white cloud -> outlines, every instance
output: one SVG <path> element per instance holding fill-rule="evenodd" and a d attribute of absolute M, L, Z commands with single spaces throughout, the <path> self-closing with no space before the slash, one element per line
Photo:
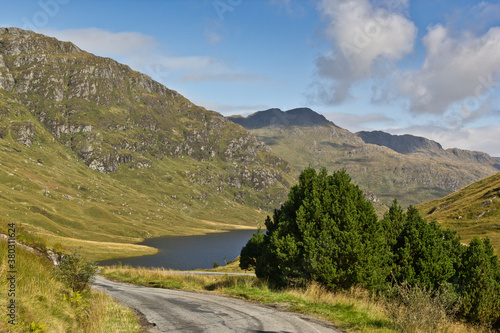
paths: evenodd
<path fill-rule="evenodd" d="M 370 78 L 374 73 L 374 69 L 378 63 L 386 61 L 396 61 L 413 51 L 417 30 L 416 26 L 401 13 L 407 9 L 408 0 L 392 1 L 379 1 L 379 5 L 385 4 L 385 8 L 373 6 L 368 0 L 322 0 L 319 7 L 323 17 L 329 22 L 325 34 L 332 43 L 332 49 L 326 54 L 319 57 L 316 62 L 318 74 L 321 79 L 313 84 L 313 95 L 322 102 L 328 104 L 338 104 L 349 98 L 351 86 L 358 81 Z"/>
<path fill-rule="evenodd" d="M 164 83 L 175 81 L 180 82 L 222 81 L 227 82 L 249 82 L 254 81 L 260 76 L 249 73 L 244 73 L 231 69 L 223 60 L 208 56 L 173 56 L 161 50 L 161 45 L 154 37 L 135 32 L 121 32 L 115 33 L 95 28 L 88 29 L 60 30 L 45 29 L 40 32 L 63 40 L 72 42 L 82 49 L 100 56 L 108 56 L 126 64 L 136 70 L 143 72 L 157 81 Z M 217 39 L 217 35 L 211 37 Z"/>
<path fill-rule="evenodd" d="M 206 109 L 216 111 L 221 113 L 226 116 L 237 115 L 247 116 L 258 111 L 266 110 L 270 108 L 268 105 L 236 105 L 222 104 L 217 102 L 205 100 L 197 100 L 193 101 L 198 105 L 205 107 Z"/>
<path fill-rule="evenodd" d="M 387 125 L 395 122 L 395 120 L 390 118 L 385 115 L 381 113 L 355 114 L 351 113 L 339 112 L 323 112 L 322 114 L 329 120 L 335 123 L 335 124 L 352 132 L 355 132 L 365 130 L 371 130 L 373 124 L 383 124 Z"/>
<path fill-rule="evenodd" d="M 204 33 L 208 40 L 211 45 L 214 45 L 222 41 L 223 37 L 213 29 L 207 29 L 209 28 L 205 29 Z"/>
<path fill-rule="evenodd" d="M 470 109 L 479 109 L 484 103 L 485 98 L 492 93 L 500 74 L 500 27 L 493 27 L 486 33 L 479 37 L 468 34 L 464 34 L 461 38 L 455 39 L 450 37 L 448 30 L 440 25 L 430 28 L 423 41 L 427 51 L 425 62 L 420 70 L 406 73 L 400 82 L 401 92 L 410 98 L 410 111 L 417 113 L 443 114 L 456 102 L 464 102 L 460 107 L 465 113 Z"/>
<path fill-rule="evenodd" d="M 154 37 L 135 32 L 121 32 L 115 33 L 100 29 L 94 28 L 88 28 L 86 29 L 71 29 L 65 30 L 41 29 L 40 33 L 48 35 L 64 41 L 70 41 L 82 49 L 99 55 L 114 56 L 121 56 L 129 54 L 146 53 L 156 49 L 158 44 Z"/>

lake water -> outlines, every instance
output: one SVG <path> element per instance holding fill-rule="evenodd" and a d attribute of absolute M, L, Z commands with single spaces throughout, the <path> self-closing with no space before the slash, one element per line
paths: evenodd
<path fill-rule="evenodd" d="M 150 246 L 161 250 L 156 255 L 99 261 L 100 265 L 114 265 L 121 262 L 124 265 L 130 265 L 134 267 L 161 267 L 182 270 L 204 269 L 213 268 L 214 261 L 224 266 L 224 257 L 228 262 L 235 259 L 240 254 L 241 250 L 256 231 L 257 230 L 234 230 L 227 232 L 193 236 L 167 236 L 147 239 L 139 244 Z"/>

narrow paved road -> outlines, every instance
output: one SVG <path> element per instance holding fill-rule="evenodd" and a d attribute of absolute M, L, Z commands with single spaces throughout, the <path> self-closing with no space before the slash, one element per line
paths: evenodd
<path fill-rule="evenodd" d="M 98 276 L 92 288 L 103 291 L 130 307 L 135 309 L 143 314 L 149 322 L 157 325 L 150 332 L 212 332 L 216 333 L 233 332 L 259 332 L 263 333 L 280 332 L 295 332 L 299 333 L 318 332 L 332 332 L 337 333 L 341 332 L 329 324 L 311 317 L 279 311 L 275 309 L 232 298 L 205 293 L 143 287 L 114 282 Z"/>

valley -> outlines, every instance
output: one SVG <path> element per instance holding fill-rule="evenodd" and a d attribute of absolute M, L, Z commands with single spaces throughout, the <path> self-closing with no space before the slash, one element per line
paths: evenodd
<path fill-rule="evenodd" d="M 336 0 L 204 1 L 84 1 L 42 0 L 3 3 L 0 12 L 0 277 L 0 332 L 142 333 L 147 332 L 409 332 L 493 333 L 500 329 L 500 109 L 500 4 L 493 2 Z"/>
<path fill-rule="evenodd" d="M 49 248 L 83 249 L 83 253 L 97 260 L 155 253 L 155 249 L 134 244 L 151 237 L 166 235 L 193 235 L 240 228 L 256 228 L 263 225 L 265 217 L 284 202 L 300 171 L 309 165 L 334 170 L 344 168 L 370 199 L 381 217 L 395 197 L 404 207 L 438 199 L 498 171 L 500 159 L 483 153 L 456 149 L 444 149 L 435 141 L 409 135 L 397 136 L 382 132 L 351 132 L 336 125 L 311 109 L 301 108 L 285 111 L 270 109 L 245 117 L 226 117 L 195 105 L 185 98 L 148 77 L 110 59 L 97 57 L 82 50 L 70 43 L 16 28 L 2 28 L 0 54 L 0 201 L 3 223 L 15 221 L 42 239 Z M 462 230 L 463 221 L 453 224 Z M 436 215 L 440 222 L 452 223 Z"/>

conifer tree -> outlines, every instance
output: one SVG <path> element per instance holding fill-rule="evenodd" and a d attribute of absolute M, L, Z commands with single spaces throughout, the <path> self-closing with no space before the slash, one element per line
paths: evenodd
<path fill-rule="evenodd" d="M 345 170 L 338 171 L 329 176 L 324 168 L 318 173 L 312 168 L 307 168 L 300 175 L 298 185 L 292 187 L 288 199 L 279 210 L 275 211 L 272 220 L 268 218 L 266 222 L 267 232 L 262 243 L 262 253 L 256 260 L 256 274 L 260 277 L 264 277 L 277 286 L 298 285 L 314 280 L 330 288 L 348 288 L 355 284 L 370 287 L 379 287 L 384 283 L 388 270 L 387 263 L 389 256 L 382 229 L 372 206 L 358 186 L 351 183 L 351 179 Z"/>
<path fill-rule="evenodd" d="M 401 230 L 392 249 L 393 257 L 393 274 L 397 282 L 401 283 L 405 281 L 412 285 L 416 284 L 434 290 L 438 289 L 443 283 L 450 282 L 452 278 L 455 274 L 457 265 L 459 261 L 460 247 L 460 239 L 455 232 L 444 230 L 434 222 L 428 222 L 420 216 L 418 210 L 411 205 L 403 215 Z"/>
<path fill-rule="evenodd" d="M 458 275 L 459 285 L 459 293 L 462 299 L 461 315 L 472 322 L 481 323 L 496 323 L 500 327 L 500 270 L 498 261 L 498 257 L 494 255 L 493 248 L 488 237 L 482 241 L 476 236 L 470 243 L 463 255 Z"/>

